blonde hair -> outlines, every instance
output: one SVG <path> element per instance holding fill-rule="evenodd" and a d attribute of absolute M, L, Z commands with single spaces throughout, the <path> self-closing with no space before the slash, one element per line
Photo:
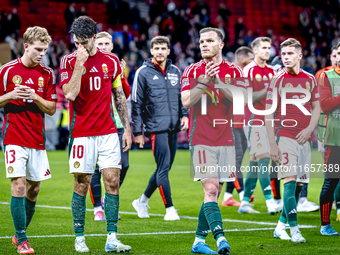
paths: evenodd
<path fill-rule="evenodd" d="M 110 39 L 112 42 L 112 36 L 107 32 L 101 32 L 96 35 L 96 39 L 105 38 L 105 37 Z"/>
<path fill-rule="evenodd" d="M 52 39 L 51 38 L 46 29 L 38 26 L 33 26 L 35 27 L 29 27 L 25 32 L 23 38 L 24 43 L 30 44 L 34 44 L 35 41 L 39 41 L 46 44 L 50 43 Z"/>
<path fill-rule="evenodd" d="M 280 48 L 282 49 L 284 47 L 294 47 L 299 51 L 301 52 L 302 51 L 302 47 L 299 41 L 293 38 L 290 38 L 281 43 Z"/>
<path fill-rule="evenodd" d="M 269 42 L 271 44 L 272 41 L 271 38 L 267 37 L 260 37 L 256 38 L 251 44 L 251 46 L 254 50 L 254 48 L 259 46 L 260 44 L 260 42 Z"/>

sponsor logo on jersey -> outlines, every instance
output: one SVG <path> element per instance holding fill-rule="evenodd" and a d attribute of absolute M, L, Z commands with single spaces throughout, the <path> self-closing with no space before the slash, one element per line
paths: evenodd
<path fill-rule="evenodd" d="M 230 84 L 231 82 L 231 75 L 230 74 L 226 74 L 225 77 L 225 82 L 226 84 Z"/>
<path fill-rule="evenodd" d="M 90 71 L 91 72 L 98 72 L 98 71 L 95 67 L 94 65 Z"/>
<path fill-rule="evenodd" d="M 74 163 L 74 168 L 78 169 L 80 166 L 80 162 L 76 161 Z"/>
<path fill-rule="evenodd" d="M 309 82 L 307 80 L 306 84 L 306 88 L 309 92 L 311 89 L 311 87 Z"/>
<path fill-rule="evenodd" d="M 7 171 L 10 175 L 11 174 L 14 172 L 14 168 L 11 166 L 10 165 L 7 169 Z"/>
<path fill-rule="evenodd" d="M 287 83 L 286 85 L 285 83 L 285 88 L 293 88 L 293 85 L 291 83 Z"/>
<path fill-rule="evenodd" d="M 108 73 L 108 68 L 106 64 L 104 64 L 106 63 L 102 64 L 102 69 L 105 75 L 106 74 Z"/>
<path fill-rule="evenodd" d="M 86 72 L 86 69 L 83 65 L 82 72 L 83 76 Z"/>
<path fill-rule="evenodd" d="M 182 87 L 188 86 L 189 84 L 189 79 L 188 78 L 184 78 L 182 81 Z"/>
<path fill-rule="evenodd" d="M 261 82 L 262 78 L 263 77 L 259 74 L 257 74 L 255 75 L 255 79 L 257 82 Z"/>
<path fill-rule="evenodd" d="M 17 75 L 15 75 L 12 80 L 15 85 L 18 85 L 22 83 L 22 80 L 21 76 Z"/>
<path fill-rule="evenodd" d="M 30 78 L 24 83 L 27 84 L 34 84 L 33 80 Z"/>
<path fill-rule="evenodd" d="M 177 74 L 168 73 L 168 79 L 169 79 L 172 86 L 176 86 L 178 83 L 179 78 L 178 78 Z"/>
<path fill-rule="evenodd" d="M 153 80 L 155 80 L 159 79 L 156 74 L 153 78 Z"/>
<path fill-rule="evenodd" d="M 41 89 L 44 85 L 44 81 L 43 77 L 39 77 L 38 80 L 38 85 Z"/>
<path fill-rule="evenodd" d="M 68 79 L 68 73 L 67 72 L 63 72 L 61 75 L 61 81 L 65 81 L 63 80 Z"/>

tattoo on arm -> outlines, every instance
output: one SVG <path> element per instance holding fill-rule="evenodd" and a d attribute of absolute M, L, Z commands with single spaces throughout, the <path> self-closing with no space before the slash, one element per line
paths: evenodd
<path fill-rule="evenodd" d="M 112 89 L 113 92 L 115 105 L 119 116 L 121 120 L 124 127 L 124 128 L 128 128 L 130 127 L 129 124 L 128 114 L 126 98 L 124 92 L 121 85 L 118 87 Z"/>

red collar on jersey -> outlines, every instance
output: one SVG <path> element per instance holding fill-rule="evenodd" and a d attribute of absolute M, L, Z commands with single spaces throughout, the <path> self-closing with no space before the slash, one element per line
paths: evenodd
<path fill-rule="evenodd" d="M 156 61 L 152 58 L 151 62 L 162 72 L 165 77 L 166 73 L 165 75 L 165 68 L 164 71 L 158 63 L 156 63 Z"/>
<path fill-rule="evenodd" d="M 336 73 L 340 75 L 340 67 L 338 66 L 334 69 Z"/>

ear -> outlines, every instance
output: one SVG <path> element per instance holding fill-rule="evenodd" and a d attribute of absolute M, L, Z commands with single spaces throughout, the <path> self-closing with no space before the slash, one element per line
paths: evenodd
<path fill-rule="evenodd" d="M 150 52 L 152 56 L 153 54 L 153 49 L 151 47 Z"/>
<path fill-rule="evenodd" d="M 300 62 L 300 60 L 301 60 L 303 56 L 302 52 L 300 53 L 299 53 L 298 57 Z"/>
<path fill-rule="evenodd" d="M 95 42 L 97 35 L 95 33 L 93 36 L 93 41 Z"/>
<path fill-rule="evenodd" d="M 26 49 L 30 46 L 29 45 L 28 43 L 24 43 L 24 49 Z"/>
<path fill-rule="evenodd" d="M 220 44 L 220 48 L 221 50 L 224 46 L 224 42 L 221 42 Z"/>
<path fill-rule="evenodd" d="M 167 50 L 167 55 L 171 54 L 170 53 L 170 49 Z"/>

